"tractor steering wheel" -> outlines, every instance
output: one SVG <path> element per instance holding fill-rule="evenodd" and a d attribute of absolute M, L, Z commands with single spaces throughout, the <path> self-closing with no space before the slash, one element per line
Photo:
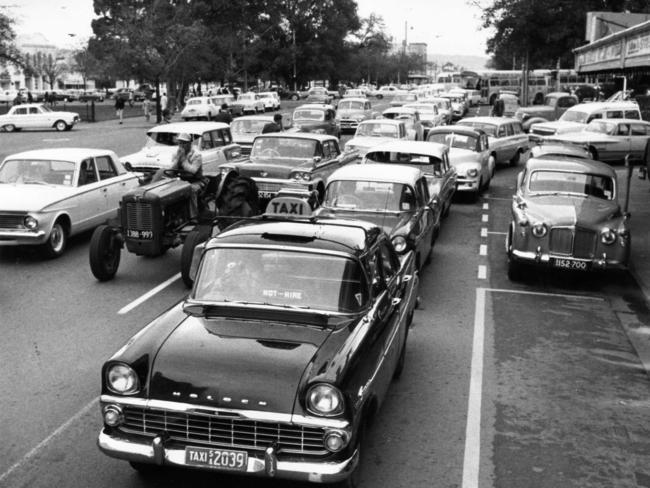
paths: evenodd
<path fill-rule="evenodd" d="M 164 175 L 170 178 L 174 178 L 178 177 L 185 181 L 194 179 L 195 177 L 194 173 L 181 169 L 165 169 L 163 172 Z"/>

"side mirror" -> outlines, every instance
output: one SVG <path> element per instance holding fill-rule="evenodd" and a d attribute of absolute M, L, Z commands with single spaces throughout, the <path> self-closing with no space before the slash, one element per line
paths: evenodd
<path fill-rule="evenodd" d="M 317 164 L 321 162 L 322 158 L 319 156 L 314 156 L 313 159 L 314 163 Z"/>
<path fill-rule="evenodd" d="M 124 162 L 123 165 L 126 170 L 130 172 L 134 172 L 133 167 L 130 162 Z"/>

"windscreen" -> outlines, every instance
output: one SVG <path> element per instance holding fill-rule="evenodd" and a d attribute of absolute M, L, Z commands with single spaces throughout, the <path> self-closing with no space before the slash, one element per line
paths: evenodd
<path fill-rule="evenodd" d="M 236 119 L 231 122 L 230 127 L 232 134 L 261 134 L 263 127 L 270 121 L 260 120 L 248 120 Z"/>
<path fill-rule="evenodd" d="M 359 263 L 346 257 L 289 250 L 258 248 L 216 248 L 206 251 L 197 278 L 194 294 L 195 300 L 207 302 L 233 302 L 247 304 L 262 304 L 301 309 L 308 309 L 347 313 L 356 312 L 364 308 L 368 300 L 367 281 Z"/>
<path fill-rule="evenodd" d="M 455 148 L 466 149 L 476 151 L 478 146 L 478 138 L 470 135 L 450 132 L 452 133 L 430 133 L 428 137 L 428 141 L 444 144 L 450 147 Z"/>
<path fill-rule="evenodd" d="M 0 168 L 0 183 L 33 184 L 42 184 L 68 186 L 73 186 L 73 180 L 76 163 L 70 161 L 50 160 L 18 159 L 4 161 L 4 163 Z"/>
<path fill-rule="evenodd" d="M 324 110 L 315 110 L 303 109 L 301 110 L 297 110 L 294 112 L 293 119 L 296 120 L 309 120 L 320 121 L 324 120 Z"/>
<path fill-rule="evenodd" d="M 400 183 L 367 181 L 355 181 L 343 180 L 331 182 L 327 188 L 324 205 L 331 208 L 348 209 L 383 212 L 387 211 L 391 212 L 412 211 L 415 207 L 415 194 L 411 187 Z"/>
<path fill-rule="evenodd" d="M 559 120 L 571 122 L 586 123 L 588 115 L 586 112 L 568 110 L 561 116 Z"/>
<path fill-rule="evenodd" d="M 379 122 L 371 122 L 373 123 L 360 124 L 357 129 L 355 136 L 385 137 L 396 138 L 398 137 L 398 127 L 393 124 L 387 124 Z"/>
<path fill-rule="evenodd" d="M 530 177 L 528 191 L 546 194 L 564 193 L 595 197 L 606 200 L 613 200 L 615 196 L 614 191 L 614 179 L 601 175 L 563 171 L 539 170 L 533 172 Z"/>
<path fill-rule="evenodd" d="M 254 142 L 251 152 L 251 158 L 262 158 L 266 160 L 281 159 L 293 159 L 300 160 L 311 159 L 317 155 L 317 141 L 305 139 L 286 137 L 288 138 L 272 137 L 257 137 Z"/>

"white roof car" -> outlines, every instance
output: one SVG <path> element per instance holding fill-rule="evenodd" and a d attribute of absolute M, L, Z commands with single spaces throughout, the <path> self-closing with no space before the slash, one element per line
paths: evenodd
<path fill-rule="evenodd" d="M 276 110 L 280 108 L 280 100 L 277 92 L 261 92 L 258 94 L 259 98 L 263 101 L 265 106 L 265 110 Z"/>
<path fill-rule="evenodd" d="M 230 125 L 230 129 L 234 142 L 240 145 L 242 150 L 242 154 L 249 154 L 255 137 L 261 134 L 263 129 L 266 124 L 274 122 L 274 115 L 261 115 L 248 115 L 235 118 Z M 283 129 L 289 129 L 292 123 L 288 117 L 283 117 L 282 123 Z"/>
<path fill-rule="evenodd" d="M 233 107 L 240 106 L 244 113 L 256 113 L 265 111 L 265 106 L 264 102 L 256 93 L 252 92 L 248 92 L 239 95 L 237 99 L 231 106 Z"/>
<path fill-rule="evenodd" d="M 116 216 L 122 195 L 139 185 L 137 175 L 126 171 L 113 151 L 102 149 L 76 148 L 51 148 L 28 151 L 7 156 L 0 166 L 0 183 L 2 187 L 0 194 L 0 246 L 39 245 L 47 257 L 57 257 L 64 253 L 69 237 L 97 226 Z"/>
<path fill-rule="evenodd" d="M 632 101 L 618 101 L 614 102 L 597 102 L 581 103 L 567 109 L 557 121 L 550 122 L 536 123 L 531 125 L 529 132 L 542 137 L 580 131 L 590 122 L 595 119 L 614 118 L 641 119 L 640 109 L 637 103 Z"/>
<path fill-rule="evenodd" d="M 357 151 L 359 157 L 363 157 L 369 149 L 384 142 L 389 142 L 394 139 L 407 140 L 408 138 L 406 126 L 404 120 L 378 119 L 373 119 L 360 122 L 356 130 L 354 137 L 347 142 L 345 146 L 346 152 Z"/>
<path fill-rule="evenodd" d="M 129 163 L 136 171 L 153 171 L 161 168 L 166 169 L 171 167 L 172 159 L 178 148 L 178 136 L 182 133 L 189 134 L 192 138 L 192 143 L 202 156 L 203 160 L 203 173 L 219 172 L 218 166 L 240 155 L 241 151 L 240 146 L 233 142 L 229 125 L 224 122 L 181 122 L 159 125 L 148 130 L 145 146 L 139 151 L 120 158 L 123 163 Z"/>
<path fill-rule="evenodd" d="M 188 99 L 181 113 L 181 117 L 184 121 L 204 119 L 206 120 L 210 120 L 219 112 L 219 107 L 213 103 L 211 97 L 194 97 Z"/>
<path fill-rule="evenodd" d="M 8 113 L 0 116 L 0 127 L 6 132 L 12 132 L 16 130 L 27 129 L 39 129 L 54 128 L 59 131 L 71 130 L 74 125 L 80 121 L 79 113 L 63 111 L 54 111 L 42 104 L 36 103 L 32 104 L 23 104 L 14 106 L 9 109 Z"/>

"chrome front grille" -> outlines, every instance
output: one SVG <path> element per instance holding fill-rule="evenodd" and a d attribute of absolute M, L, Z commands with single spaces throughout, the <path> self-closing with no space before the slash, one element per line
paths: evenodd
<path fill-rule="evenodd" d="M 25 215 L 9 214 L 0 214 L 0 228 L 5 229 L 24 229 L 24 221 Z"/>
<path fill-rule="evenodd" d="M 151 409 L 129 406 L 124 409 L 125 422 L 119 429 L 124 432 L 145 435 L 156 435 L 163 432 L 167 433 L 171 440 L 186 444 L 201 444 L 212 447 L 250 450 L 262 452 L 271 445 L 276 445 L 281 452 L 315 456 L 329 454 L 323 445 L 324 428 L 302 426 L 273 422 L 259 421 L 236 417 L 221 417 L 216 415 L 170 411 L 159 409 Z"/>
<path fill-rule="evenodd" d="M 153 230 L 153 224 L 152 207 L 150 203 L 136 202 L 126 202 L 126 216 L 127 220 L 126 225 L 128 229 L 149 231 Z"/>
<path fill-rule="evenodd" d="M 256 179 L 257 188 L 258 186 L 258 191 L 273 192 L 278 192 L 280 189 L 281 185 L 278 183 L 268 183 L 263 181 L 257 180 Z"/>
<path fill-rule="evenodd" d="M 571 227 L 565 227 L 561 228 L 552 228 L 550 232 L 549 249 L 551 253 L 560 254 L 582 259 L 592 259 L 595 255 L 595 248 L 597 236 L 595 232 L 590 230 Z"/>

